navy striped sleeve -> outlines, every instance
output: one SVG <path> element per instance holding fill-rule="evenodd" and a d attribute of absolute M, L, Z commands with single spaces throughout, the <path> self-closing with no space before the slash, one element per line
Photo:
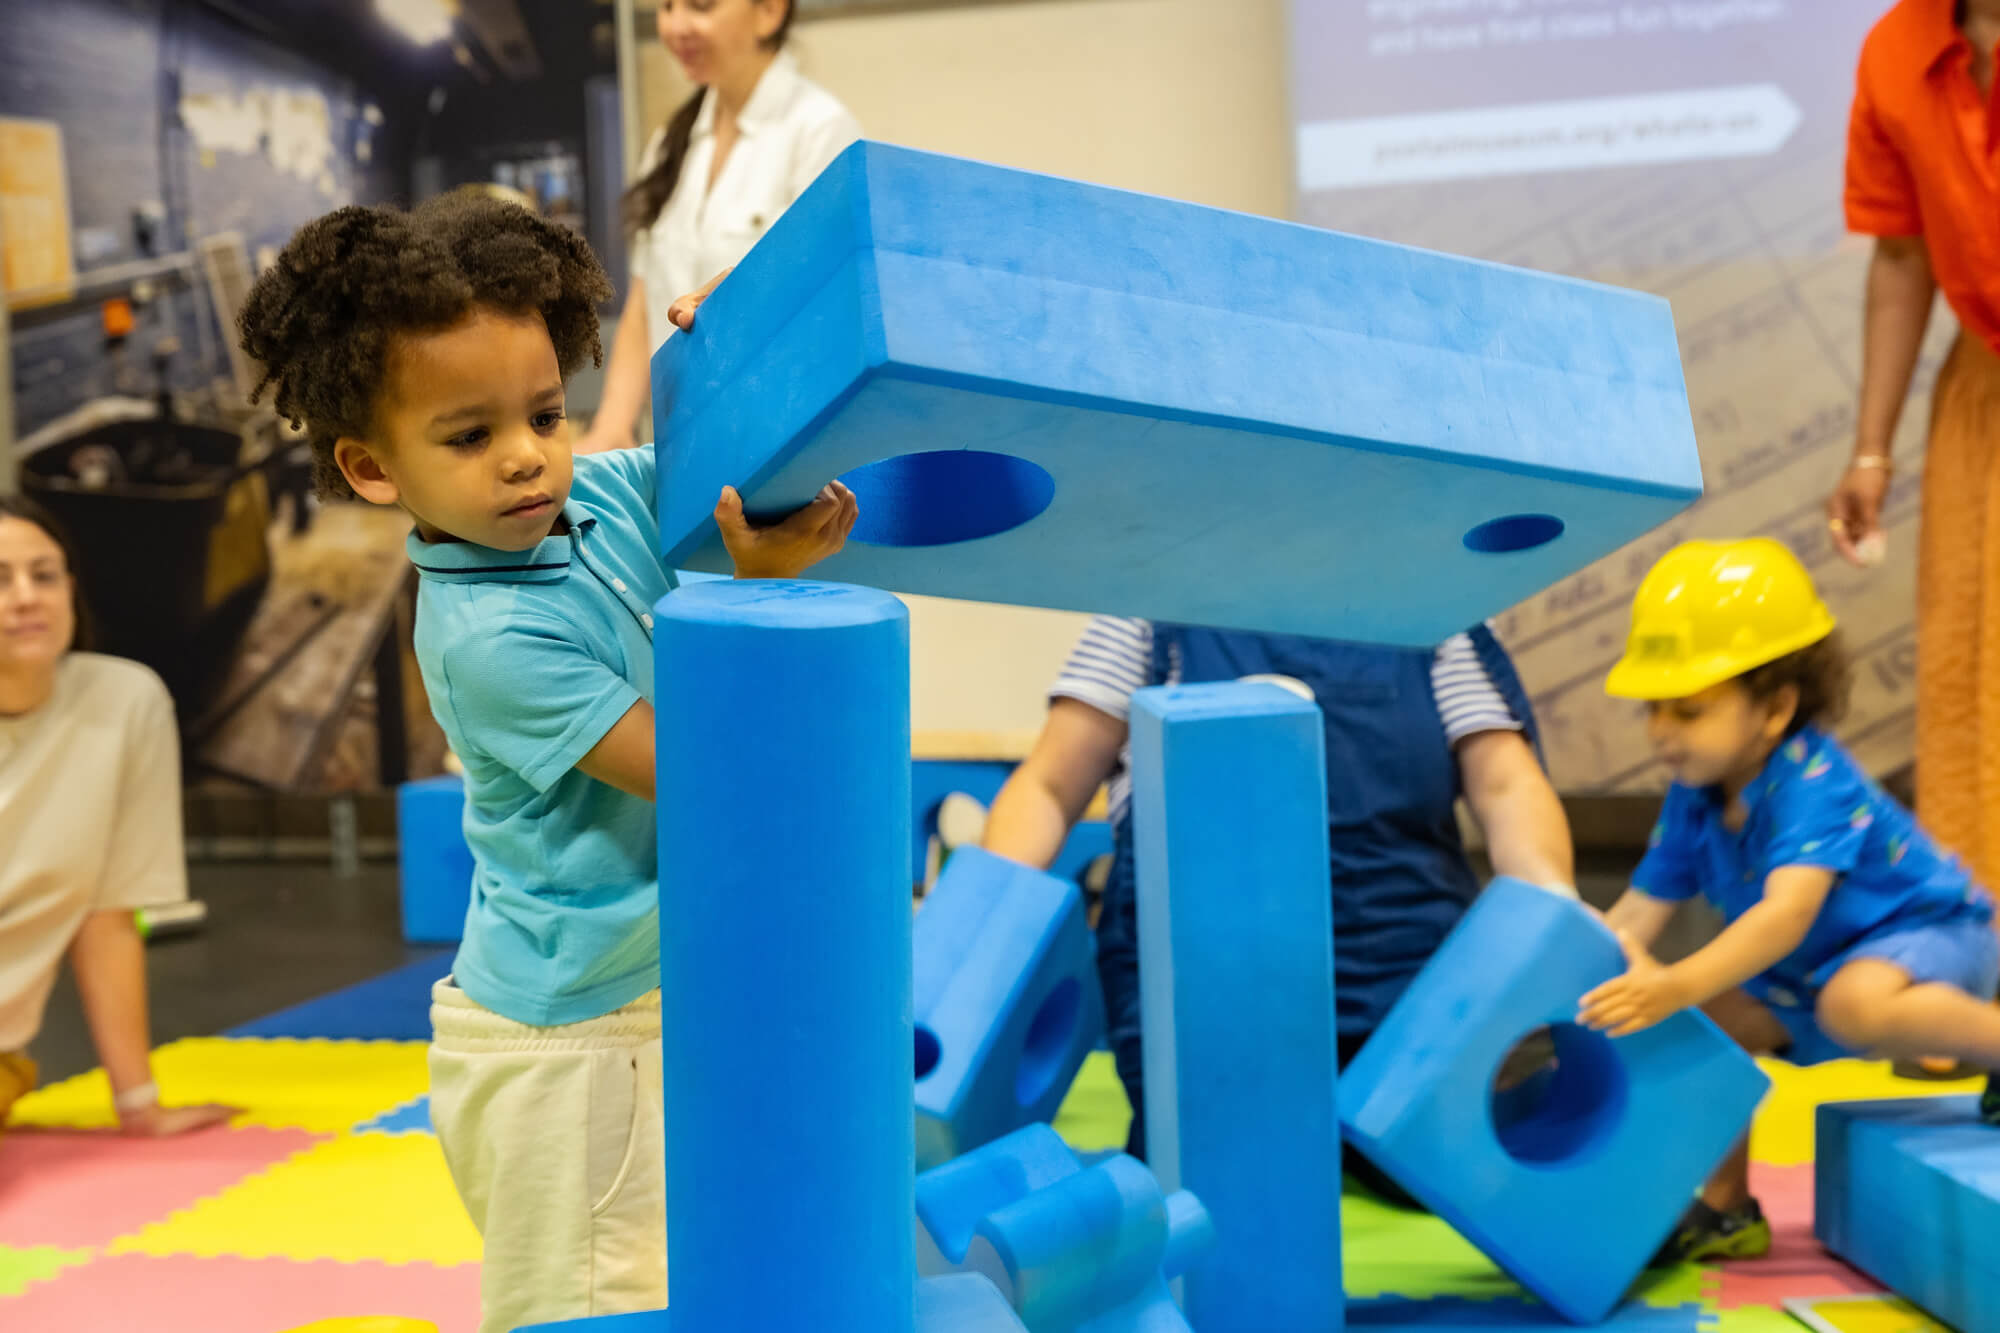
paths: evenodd
<path fill-rule="evenodd" d="M 1458 634 L 1445 641 L 1438 649 L 1431 668 L 1433 695 L 1450 745 L 1480 732 L 1500 730 L 1521 731 L 1523 727 L 1486 671 L 1468 634 Z"/>
<path fill-rule="evenodd" d="M 1089 622 L 1050 692 L 1050 698 L 1074 698 L 1122 721 L 1128 717 L 1130 698 L 1137 690 L 1152 683 L 1152 626 L 1148 620 L 1097 615 Z"/>

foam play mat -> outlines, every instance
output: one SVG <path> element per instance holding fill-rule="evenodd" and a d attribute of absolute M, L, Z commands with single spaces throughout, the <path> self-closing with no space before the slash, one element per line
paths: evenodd
<path fill-rule="evenodd" d="M 0 1329 L 69 1333 L 473 1333 L 477 1321 L 479 1240 L 457 1200 L 426 1113 L 424 1044 L 404 1038 L 423 1024 L 424 979 L 443 973 L 444 959 L 422 961 L 224 1036 L 172 1042 L 156 1054 L 158 1078 L 169 1102 L 225 1102 L 243 1109 L 229 1127 L 169 1141 L 129 1140 L 108 1132 L 108 1089 L 98 1073 L 43 1088 L 20 1103 L 0 1140 Z M 1712 1333 L 1802 1333 L 1809 1310 L 1828 1328 L 1883 1333 L 1936 1328 L 1822 1250 L 1812 1238 L 1812 1109 L 1821 1101 L 1964 1092 L 1977 1086 L 1898 1081 L 1885 1066 L 1850 1063 L 1802 1071 L 1778 1064 L 1753 1137 L 1754 1183 L 1777 1237 L 1765 1260 L 1668 1270 L 1650 1277 L 1605 1328 Z M 1350 1326 L 1496 1330 L 1567 1327 L 1437 1219 L 1350 1193 L 1343 1207 Z M 1091 1152 L 1123 1144 L 1125 1103 L 1107 1054 L 1091 1056 L 1055 1124 L 1075 1148 Z"/>

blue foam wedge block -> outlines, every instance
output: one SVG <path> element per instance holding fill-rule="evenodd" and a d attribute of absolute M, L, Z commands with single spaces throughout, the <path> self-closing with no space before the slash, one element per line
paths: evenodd
<path fill-rule="evenodd" d="M 1341 1077 L 1340 1106 L 1346 1132 L 1378 1165 L 1546 1303 L 1574 1322 L 1593 1323 L 1608 1317 L 1685 1208 L 1692 1193 L 1743 1133 L 1768 1081 L 1751 1060 L 1699 1012 L 1686 1011 L 1634 1036 L 1614 1041 L 1573 1024 L 1582 995 L 1625 970 L 1621 949 L 1599 917 L 1581 904 L 1511 879 L 1491 883 Z M 1504 1058 L 1521 1039 L 1547 1026 L 1553 1029 L 1557 1064 L 1526 1106 L 1516 1097 L 1498 1119 L 1490 1089 Z"/>
<path fill-rule="evenodd" d="M 721 581 L 683 586 L 656 604 L 655 668 L 676 704 L 656 714 L 663 1059 L 675 1073 L 664 1090 L 669 1269 L 677 1333 L 912 1333 L 915 1316 L 913 1081 L 908 619 L 901 602 L 877 590 L 801 581 Z"/>
<path fill-rule="evenodd" d="M 397 792 L 400 887 L 404 938 L 410 942 L 455 943 L 461 939 L 470 900 L 473 862 L 463 831 L 465 797 L 462 779 L 448 775 L 401 784 Z"/>
<path fill-rule="evenodd" d="M 916 1039 L 917 1168 L 928 1169 L 1030 1123 L 1052 1119 L 1103 1030 L 1103 1007 L 1094 964 L 1094 944 L 1077 886 L 971 846 L 955 852 L 914 921 L 914 1007 Z"/>
<path fill-rule="evenodd" d="M 1817 1111 L 1815 1231 L 1827 1248 L 1948 1324 L 1963 1330 L 2000 1329 L 2000 1130 L 1978 1122 L 1976 1096 L 1824 1104 Z"/>
<path fill-rule="evenodd" d="M 1087 1167 L 1048 1125 L 1031 1125 L 919 1177 L 916 1196 L 921 1250 L 940 1266 L 985 1274 L 1004 1295 L 1032 1333 L 1186 1333 L 1190 1326 L 1175 1306 L 1165 1283 L 1198 1265 L 1215 1240 L 1214 1226 L 1200 1200 L 1186 1191 L 1167 1196 L 1147 1166 L 1121 1153 Z"/>
<path fill-rule="evenodd" d="M 1227 683 L 1143 689 L 1132 699 L 1131 735 L 1149 1159 L 1166 1190 L 1191 1189 L 1207 1206 L 1220 1237 L 1216 1251 L 1186 1280 L 1184 1309 L 1200 1333 L 1323 1333 L 1343 1327 L 1339 1215 L 1341 1164 L 1335 1089 L 1337 1058 L 1322 715 L 1315 705 L 1271 684 Z"/>
<path fill-rule="evenodd" d="M 825 576 L 910 592 L 1347 639 L 1429 646 L 1622 546 L 1699 498 L 1701 478 L 1671 309 L 1656 296 L 864 141 L 834 161 L 712 295 L 691 332 L 666 339 L 652 365 L 664 549 L 678 564 L 729 570 L 710 515 L 722 484 L 740 487 L 753 514 L 782 514 L 840 475 L 861 497 L 861 518 L 847 549 L 817 567 Z"/>
<path fill-rule="evenodd" d="M 234 1037 L 363 1040 L 428 1041 L 432 1034 L 429 1016 L 431 987 L 450 972 L 454 954 L 448 950 L 429 953 L 381 974 L 228 1030 L 223 1036 Z"/>

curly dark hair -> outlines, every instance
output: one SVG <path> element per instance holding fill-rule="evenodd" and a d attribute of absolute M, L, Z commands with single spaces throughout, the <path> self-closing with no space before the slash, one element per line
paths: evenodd
<path fill-rule="evenodd" d="M 1829 726 L 1839 721 L 1847 710 L 1852 682 L 1852 663 L 1840 634 L 1836 631 L 1815 643 L 1746 672 L 1738 678 L 1755 699 L 1766 702 L 1788 685 L 1796 688 L 1799 701 L 1786 733 L 1788 737 L 1809 725 Z"/>
<path fill-rule="evenodd" d="M 408 211 L 350 205 L 303 226 L 252 288 L 240 318 L 241 345 L 265 370 L 252 401 L 273 385 L 276 411 L 309 434 L 317 489 L 323 497 L 348 498 L 354 494 L 333 458 L 337 439 L 367 437 L 385 375 L 387 350 L 398 335 L 448 328 L 480 305 L 514 314 L 541 313 L 565 380 L 588 358 L 601 364 L 597 307 L 611 298 L 613 288 L 584 239 L 520 206 L 466 186 Z"/>

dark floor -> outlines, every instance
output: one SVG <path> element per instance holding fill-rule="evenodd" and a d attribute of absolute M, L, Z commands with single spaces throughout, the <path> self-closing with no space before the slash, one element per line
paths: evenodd
<path fill-rule="evenodd" d="M 156 1044 L 194 1035 L 211 1035 L 322 993 L 362 980 L 430 951 L 406 946 L 401 939 L 395 864 L 365 862 L 356 876 L 338 877 L 324 863 L 229 863 L 197 863 L 190 868 L 190 892 L 209 906 L 209 923 L 195 935 L 157 941 L 149 946 L 153 1038 Z M 33 1049 L 46 1082 L 87 1070 L 97 1063 L 70 979 L 63 975 Z M 1579 888 L 1586 900 L 1604 908 L 1620 893 L 1637 855 L 1586 853 L 1579 865 Z M 1664 959 L 1678 959 L 1713 935 L 1715 919 L 1697 904 L 1682 912 L 1657 950 Z"/>
<path fill-rule="evenodd" d="M 214 1034 L 325 992 L 362 980 L 430 951 L 408 947 L 401 940 L 396 865 L 366 862 L 352 877 L 338 877 L 323 863 L 197 863 L 190 867 L 190 892 L 208 905 L 209 921 L 199 933 L 149 944 L 152 1031 L 155 1045 L 188 1036 Z M 73 986 L 66 971 L 52 996 L 44 1026 L 32 1049 L 45 1082 L 82 1072 L 98 1064 Z"/>

